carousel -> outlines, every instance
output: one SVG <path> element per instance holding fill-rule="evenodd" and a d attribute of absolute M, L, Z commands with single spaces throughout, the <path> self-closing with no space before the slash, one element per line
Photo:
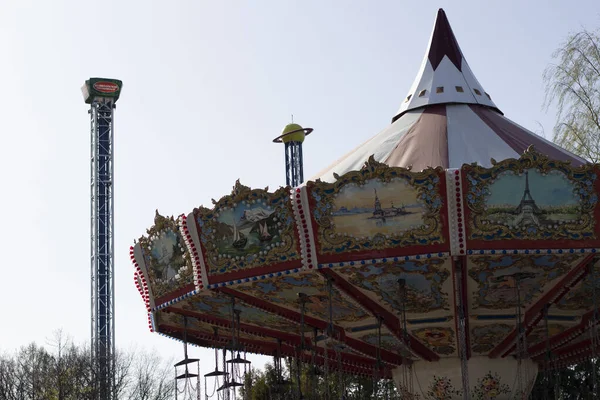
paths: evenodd
<path fill-rule="evenodd" d="M 415 81 L 389 126 L 308 181 L 276 189 L 253 189 L 236 182 L 231 193 L 177 218 L 155 215 L 154 225 L 131 248 L 135 282 L 146 308 L 149 330 L 184 343 L 186 357 L 176 366 L 179 392 L 202 386 L 205 397 L 233 398 L 250 366 L 245 354 L 256 353 L 274 357 L 275 372 L 280 373 L 285 359 L 292 368 L 291 378 L 280 383 L 288 398 L 314 398 L 311 386 L 318 379 L 339 380 L 341 388 L 349 374 L 392 380 L 403 399 L 527 399 L 539 373 L 552 386 L 554 371 L 598 356 L 599 342 L 600 270 L 596 267 L 600 245 L 599 168 L 547 141 L 508 119 L 475 77 L 458 44 L 443 10 L 439 10 L 429 45 Z M 198 361 L 187 356 L 188 344 L 215 349 L 215 360 L 202 360 L 205 371 L 200 372 Z M 301 144 L 305 130 L 295 125 L 282 139 Z M 292 379 L 303 365 L 310 366 L 308 377 Z"/>

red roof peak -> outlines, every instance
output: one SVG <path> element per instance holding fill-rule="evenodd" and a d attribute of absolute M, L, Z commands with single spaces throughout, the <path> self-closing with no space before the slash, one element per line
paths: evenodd
<path fill-rule="evenodd" d="M 439 8 L 435 24 L 428 55 L 428 58 L 431 63 L 434 70 L 436 70 L 445 55 L 451 61 L 459 71 L 462 71 L 462 54 L 459 46 L 448 20 L 444 10 Z"/>

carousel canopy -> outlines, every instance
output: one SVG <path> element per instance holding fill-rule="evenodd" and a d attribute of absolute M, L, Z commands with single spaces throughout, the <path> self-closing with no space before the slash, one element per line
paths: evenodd
<path fill-rule="evenodd" d="M 600 247 L 599 165 L 589 164 L 506 119 L 472 74 L 443 13 L 440 9 L 424 62 L 413 86 L 390 126 L 309 182 L 294 188 L 252 189 L 237 182 L 231 193 L 176 219 L 156 215 L 155 224 L 131 248 L 135 282 L 146 307 L 150 329 L 168 337 L 202 346 L 292 357 L 324 369 L 394 379 L 398 387 L 411 393 L 415 375 L 420 389 L 441 399 L 462 398 L 460 393 L 471 391 L 476 398 L 486 398 L 491 387 L 500 399 L 528 390 L 539 368 L 546 370 L 573 364 L 599 354 L 597 308 L 600 303 L 600 276 L 596 266 Z"/>
<path fill-rule="evenodd" d="M 341 175 L 349 171 L 360 169 L 372 154 L 376 161 L 395 167 L 410 167 L 417 172 L 428 167 L 458 168 L 462 165 L 475 162 L 482 166 L 491 167 L 491 159 L 500 160 L 518 157 L 532 144 L 540 152 L 558 160 L 570 160 L 575 165 L 579 165 L 585 161 L 517 124 L 504 116 L 472 72 L 451 28 L 444 11 L 440 8 L 427 50 L 419 71 L 408 94 L 403 101 L 391 124 L 378 134 L 347 154 L 313 178 L 329 182 L 334 180 L 334 173 Z"/>

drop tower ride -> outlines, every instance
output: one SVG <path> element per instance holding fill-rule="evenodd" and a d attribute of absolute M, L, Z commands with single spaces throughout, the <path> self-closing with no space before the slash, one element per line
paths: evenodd
<path fill-rule="evenodd" d="M 116 398 L 114 393 L 115 351 L 114 335 L 115 331 L 114 316 L 114 266 L 113 262 L 114 242 L 113 186 L 114 170 L 113 158 L 114 112 L 122 86 L 121 80 L 98 78 L 90 78 L 82 88 L 85 103 L 90 105 L 91 161 L 91 311 L 91 353 L 95 374 L 94 380 L 97 400 L 111 400 Z"/>

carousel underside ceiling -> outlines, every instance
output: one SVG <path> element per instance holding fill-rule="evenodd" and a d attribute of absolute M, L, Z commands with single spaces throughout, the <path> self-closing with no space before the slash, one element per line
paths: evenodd
<path fill-rule="evenodd" d="M 372 375 L 379 365 L 381 376 L 389 376 L 392 368 L 415 361 L 431 361 L 458 356 L 463 345 L 469 357 L 512 357 L 517 350 L 518 326 L 524 328 L 526 353 L 543 366 L 563 366 L 577 362 L 591 355 L 593 311 L 600 298 L 600 269 L 594 270 L 600 245 L 597 165 L 574 167 L 530 151 L 518 159 L 502 161 L 488 169 L 468 164 L 457 170 L 429 169 L 419 172 L 385 166 L 370 159 L 361 170 L 337 176 L 335 183 L 311 182 L 297 188 L 282 188 L 274 192 L 235 185 L 232 194 L 215 201 L 212 209 L 200 208 L 176 219 L 156 215 L 155 224 L 131 249 L 136 283 L 147 308 L 150 330 L 181 340 L 186 329 L 188 342 L 205 347 L 222 347 L 230 343 L 235 316 L 232 310 L 239 310 L 239 340 L 247 352 L 300 357 L 305 360 L 354 373 Z M 461 336 L 461 314 L 466 316 Z"/>

